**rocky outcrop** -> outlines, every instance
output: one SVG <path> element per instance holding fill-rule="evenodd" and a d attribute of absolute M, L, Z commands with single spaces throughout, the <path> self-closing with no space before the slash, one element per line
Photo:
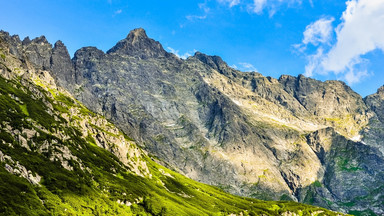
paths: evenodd
<path fill-rule="evenodd" d="M 364 99 L 367 105 L 368 106 L 372 109 L 371 110 L 375 112 L 379 120 L 379 121 L 384 122 L 384 86 L 383 86 L 379 88 L 375 94 L 370 95 L 365 98 Z"/>
<path fill-rule="evenodd" d="M 128 127 L 132 127 L 132 134 L 140 133 L 141 138 L 150 142 L 141 144 L 155 150 L 162 158 L 169 157 L 169 166 L 182 161 L 192 170 L 206 166 L 202 171 L 209 172 L 214 164 L 219 170 L 211 174 L 222 182 L 227 177 L 218 175 L 217 172 L 234 176 L 232 164 L 219 164 L 228 161 L 197 153 L 195 143 L 200 143 L 202 147 L 209 147 L 207 139 L 201 135 L 197 136 L 200 130 L 194 121 L 201 115 L 196 112 L 187 116 L 182 114 L 197 107 L 197 104 L 189 104 L 191 97 L 208 105 L 202 108 L 201 116 L 210 122 L 211 116 L 215 116 L 209 130 L 221 134 L 219 139 L 223 141 L 229 136 L 222 132 L 228 121 L 236 121 L 252 132 L 252 128 L 243 124 L 245 119 L 236 120 L 236 116 L 241 114 L 241 110 L 232 105 L 227 98 L 213 90 L 200 79 L 194 84 L 205 84 L 192 87 L 193 92 L 185 103 L 177 105 L 175 98 L 187 95 L 178 93 L 182 88 L 181 76 L 174 76 L 174 81 L 180 82 L 177 86 L 159 79 L 169 77 L 155 71 L 158 61 L 154 61 L 146 69 L 156 76 L 150 84 L 143 85 L 147 78 L 135 82 L 138 88 L 142 84 L 142 91 L 148 90 L 148 94 L 126 97 L 121 86 L 121 72 L 115 61 L 117 54 L 107 54 L 94 48 L 85 48 L 77 51 L 74 68 L 65 47 L 59 40 L 50 52 L 50 46 L 43 37 L 31 41 L 27 38 L 21 44 L 16 36 L 0 33 L 0 206 L 0 214 L 9 215 L 144 215 L 257 215 L 261 214 L 276 215 L 284 214 L 295 215 L 323 213 L 335 214 L 323 208 L 296 203 L 270 202 L 253 199 L 246 199 L 226 193 L 214 187 L 196 182 L 155 162 L 160 160 L 139 148 L 135 142 L 105 118 L 89 110 L 62 87 L 67 85 L 85 100 L 87 92 L 91 104 L 112 119 L 126 118 Z M 126 112 L 124 98 L 138 105 L 141 100 L 147 100 L 144 107 L 131 107 Z M 171 55 L 168 66 L 181 65 L 182 61 Z M 173 120 L 176 122 L 161 122 L 155 118 L 155 114 L 167 120 Z M 158 114 L 166 111 L 170 107 L 176 113 Z M 96 89 L 102 102 L 93 98 Z M 202 174 L 203 181 L 208 181 L 208 173 Z M 135 63 L 142 65 L 145 61 L 139 61 L 129 65 L 136 67 Z M 105 78 L 99 71 L 107 68 Z M 134 74 L 127 78 L 136 78 L 141 74 Z M 227 178 L 237 187 L 234 178 Z M 237 113 L 233 115 L 229 111 L 235 109 Z M 10 54 L 12 50 L 20 56 Z M 156 94 L 160 86 L 162 92 Z M 14 41 L 16 45 L 5 41 Z M 59 78 L 61 86 L 56 83 Z M 226 110 L 223 106 L 231 107 Z"/>
<path fill-rule="evenodd" d="M 159 158 L 163 164 L 179 171 L 193 179 L 220 187 L 235 194 L 267 199 L 291 199 L 345 211 L 360 211 L 371 210 L 381 214 L 382 196 L 375 184 L 382 185 L 383 136 L 381 105 L 383 101 L 380 92 L 363 99 L 344 83 L 337 81 L 322 82 L 302 76 L 282 76 L 278 79 L 264 76 L 256 72 L 241 72 L 229 67 L 219 56 L 209 56 L 199 52 L 185 60 L 180 59 L 164 50 L 160 43 L 148 38 L 143 29 L 135 29 L 106 53 L 94 47 L 80 48 L 71 60 L 65 47 L 60 41 L 51 49 L 43 39 L 26 40 L 21 44 L 17 36 L 4 36 L 10 45 L 8 49 L 20 56 L 28 54 L 35 66 L 52 69 L 52 76 L 88 107 L 113 122 L 142 147 Z M 100 135 L 96 144 L 102 146 L 103 141 L 99 141 Z M 45 65 L 48 57 L 50 64 Z M 87 127 L 82 127 L 86 134 Z M 368 208 L 367 203 L 374 203 Z M 33 56 L 41 56 L 40 60 Z M 40 43 L 41 49 L 36 47 Z"/>
<path fill-rule="evenodd" d="M 128 34 L 126 38 L 118 42 L 114 47 L 107 51 L 107 54 L 111 54 L 126 55 L 137 57 L 144 59 L 151 58 L 167 57 L 172 55 L 165 51 L 160 43 L 151 39 L 147 37 L 146 32 L 141 27 L 137 29 L 133 30 Z"/>
<path fill-rule="evenodd" d="M 62 83 L 58 83 L 63 86 L 67 86 L 72 84 L 66 82 L 68 81 L 74 80 L 74 74 L 75 76 L 73 65 L 70 56 L 66 47 L 61 41 L 57 41 L 54 45 L 50 58 L 50 70 L 52 71 L 56 71 L 55 73 L 55 77 L 58 82 L 64 82 Z"/>
<path fill-rule="evenodd" d="M 56 42 L 52 51 L 51 46 L 46 40 L 44 36 L 31 40 L 26 38 L 21 45 L 14 46 L 6 41 L 12 41 L 15 36 L 10 37 L 8 34 L 0 33 L 0 51 L 4 59 L 0 60 L 0 68 L 1 80 L 4 76 L 9 80 L 19 79 L 23 86 L 20 90 L 23 92 L 29 92 L 31 98 L 42 101 L 37 106 L 41 106 L 45 109 L 41 116 L 35 116 L 35 118 L 47 118 L 52 121 L 56 121 L 58 125 L 43 125 L 30 119 L 30 125 L 17 128 L 13 123 L 6 121 L 1 121 L 1 131 L 15 137 L 19 144 L 31 152 L 36 151 L 42 154 L 48 154 L 51 161 L 59 161 L 64 168 L 71 171 L 73 170 L 73 161 L 79 164 L 82 170 L 87 168 L 78 157 L 72 154 L 71 150 L 66 146 L 62 142 L 71 142 L 70 132 L 64 130 L 63 127 L 69 127 L 79 132 L 81 138 L 85 139 L 100 147 L 105 149 L 114 154 L 126 166 L 134 173 L 140 176 L 150 176 L 148 168 L 143 159 L 145 155 L 136 145 L 133 141 L 128 139 L 122 132 L 104 118 L 96 115 L 92 113 L 75 99 L 64 89 L 56 84 L 56 82 L 52 75 L 48 70 L 56 70 L 55 79 L 61 79 L 62 85 L 69 84 L 65 81 L 72 81 L 74 78 L 74 69 L 67 50 L 61 41 Z M 10 93 L 9 97 L 19 103 L 25 115 L 29 116 L 28 107 L 32 106 L 30 101 Z M 37 144 L 40 136 L 48 136 L 55 137 L 44 141 L 43 143 Z M 9 55 L 12 50 L 18 50 L 16 53 L 20 55 L 20 60 Z M 30 182 L 26 169 L 20 167 L 20 171 Z M 15 121 L 11 116 L 8 121 Z"/>
<path fill-rule="evenodd" d="M 311 133 L 306 136 L 307 143 L 313 150 L 324 165 L 324 169 L 319 177 L 317 182 L 308 187 L 302 189 L 300 200 L 304 202 L 315 203 L 330 208 L 348 211 L 362 212 L 366 210 L 368 205 L 370 210 L 379 214 L 383 214 L 382 198 L 384 195 L 381 188 L 384 183 L 384 175 L 381 168 L 384 164 L 383 155 L 377 148 L 367 145 L 362 142 L 354 142 L 337 133 L 334 129 L 329 127 Z"/>
<path fill-rule="evenodd" d="M 347 137 L 353 138 L 354 136 L 358 136 L 363 126 L 366 126 L 371 115 L 361 96 L 354 92 L 351 88 L 341 81 L 329 81 L 323 82 L 299 75 L 298 77 L 282 76 L 279 78 L 279 82 L 283 85 L 284 90 L 292 96 L 312 115 L 321 123 L 336 128 L 339 133 L 341 133 Z"/>
<path fill-rule="evenodd" d="M 17 161 L 14 161 L 10 156 L 6 155 L 4 155 L 0 150 L 0 163 L 3 162 L 5 163 L 5 166 L 4 166 L 6 170 L 14 175 L 19 176 L 26 179 L 27 180 L 32 184 L 35 185 L 39 185 L 40 180 L 41 182 L 41 178 L 37 173 L 33 174 L 30 170 L 28 170 L 22 165 Z"/>

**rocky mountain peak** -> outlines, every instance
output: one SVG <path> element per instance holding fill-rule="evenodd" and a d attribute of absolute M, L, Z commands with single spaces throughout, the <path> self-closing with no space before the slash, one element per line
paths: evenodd
<path fill-rule="evenodd" d="M 54 45 L 51 56 L 50 61 L 50 69 L 56 72 L 52 75 L 54 75 L 60 85 L 68 85 L 67 82 L 71 80 L 73 80 L 74 74 L 74 68 L 68 51 L 67 48 L 62 41 L 58 40 Z"/>
<path fill-rule="evenodd" d="M 12 45 L 15 43 L 21 43 L 20 37 L 17 35 L 13 35 L 11 36 L 8 32 L 1 30 L 0 33 L 0 38 L 9 44 Z"/>
<path fill-rule="evenodd" d="M 196 52 L 194 56 L 192 58 L 196 59 L 207 65 L 222 74 L 228 77 L 232 77 L 232 78 L 237 75 L 234 75 L 234 69 L 233 69 L 230 67 L 228 65 L 221 57 L 217 56 L 212 56 L 204 54 L 200 52 Z"/>
<path fill-rule="evenodd" d="M 66 47 L 62 41 L 60 40 L 58 40 L 54 45 L 54 49 L 62 48 L 66 48 Z"/>
<path fill-rule="evenodd" d="M 0 48 L 11 54 L 11 48 L 22 54 L 18 56 L 38 69 L 49 69 L 60 85 L 76 95 L 78 100 L 115 123 L 129 136 L 141 143 L 145 149 L 171 167 L 198 181 L 219 186 L 233 193 L 267 199 L 277 199 L 283 197 L 334 209 L 353 210 L 357 209 L 366 210 L 367 203 L 377 206 L 377 213 L 383 213 L 382 198 L 383 194 L 379 187 L 384 183 L 382 154 L 371 146 L 382 146 L 384 114 L 384 86 L 364 101 L 344 83 L 339 81 L 322 82 L 302 75 L 296 76 L 283 75 L 278 80 L 256 73 L 244 73 L 231 68 L 220 56 L 211 56 L 198 52 L 187 60 L 176 61 L 158 42 L 148 37 L 144 29 L 135 29 L 106 53 L 94 47 L 79 48 L 72 61 L 62 41 L 56 42 L 53 48 L 42 39 L 20 45 L 16 37 L 0 32 Z M 377 121 L 377 125 L 369 125 L 371 119 Z M 352 208 L 344 205 L 348 203 L 356 203 Z M 362 138 L 362 142 L 352 142 Z M 373 194 L 362 199 L 365 194 Z"/>
<path fill-rule="evenodd" d="M 31 43 L 31 41 L 29 37 L 28 36 L 24 38 L 22 42 L 22 45 L 25 46 L 26 46 Z"/>
<path fill-rule="evenodd" d="M 382 86 L 377 90 L 377 94 L 384 95 L 384 85 Z"/>
<path fill-rule="evenodd" d="M 52 52 L 52 44 L 50 44 L 47 40 L 45 36 L 35 37 L 32 41 L 28 38 L 26 38 L 21 42 L 20 40 L 16 45 L 15 43 L 14 47 L 17 48 L 19 53 L 23 52 L 31 63 L 33 63 L 43 69 L 49 69 L 50 67 L 50 59 Z M 21 57 L 20 55 L 17 56 Z"/>
<path fill-rule="evenodd" d="M 126 38 L 118 42 L 114 47 L 107 51 L 107 54 L 117 54 L 122 55 L 137 56 L 143 59 L 161 57 L 167 57 L 171 55 L 165 51 L 162 46 L 159 42 L 149 38 L 148 37 L 144 29 L 139 28 L 131 31 Z"/>
<path fill-rule="evenodd" d="M 217 56 L 211 56 L 204 54 L 200 52 L 196 52 L 194 56 L 196 58 L 204 63 L 208 64 L 211 67 L 217 70 L 224 67 L 228 67 L 228 65 L 223 61 L 221 57 Z"/>
<path fill-rule="evenodd" d="M 88 61 L 95 60 L 95 59 L 99 59 L 105 55 L 105 53 L 101 50 L 100 50 L 95 47 L 83 47 L 75 52 L 74 57 L 72 60 L 73 62 L 77 62 L 79 58 L 80 59 L 84 59 Z"/>
<path fill-rule="evenodd" d="M 132 40 L 134 41 L 132 42 L 136 42 L 140 40 L 141 39 L 149 39 L 147 35 L 145 30 L 142 28 L 139 28 L 132 30 L 127 36 L 126 38 Z"/>
<path fill-rule="evenodd" d="M 49 44 L 49 43 L 44 35 L 42 35 L 42 36 L 34 38 L 31 42 L 33 42 L 39 44 Z"/>
<path fill-rule="evenodd" d="M 13 35 L 11 36 L 8 32 L 1 30 L 0 33 L 0 42 L 4 42 L 4 44 L 3 45 L 9 49 L 9 52 L 13 55 L 20 57 L 20 53 L 21 43 L 20 39 L 18 35 Z"/>
<path fill-rule="evenodd" d="M 376 93 L 369 95 L 368 96 L 364 98 L 365 103 L 374 111 L 380 120 L 380 121 L 384 122 L 384 86 L 381 86 L 377 91 Z"/>

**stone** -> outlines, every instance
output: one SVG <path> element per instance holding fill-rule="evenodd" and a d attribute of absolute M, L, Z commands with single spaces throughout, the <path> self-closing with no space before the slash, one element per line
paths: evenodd
<path fill-rule="evenodd" d="M 376 205 L 373 209 L 378 215 L 383 213 L 382 193 L 377 185 L 383 185 L 384 149 L 383 111 L 384 87 L 364 99 L 341 81 L 329 81 L 323 82 L 300 75 L 296 77 L 283 75 L 278 80 L 255 72 L 241 72 L 229 67 L 219 56 L 211 56 L 198 52 L 186 60 L 182 60 L 164 50 L 160 43 L 148 37 L 143 29 L 135 29 L 106 53 L 94 47 L 86 47 L 79 49 L 71 60 L 65 45 L 59 40 L 53 47 L 42 37 L 21 42 L 18 37 L 0 31 L 0 46 L 22 60 L 24 55 L 30 76 L 41 80 L 53 89 L 65 88 L 86 106 L 115 124 L 137 142 L 127 142 L 115 127 L 106 126 L 108 122 L 83 115 L 80 120 L 75 120 L 81 112 L 76 108 L 63 115 L 69 125 L 76 126 L 85 136 L 92 135 L 97 145 L 113 153 L 137 175 L 150 176 L 144 161 L 134 161 L 143 153 L 134 143 L 160 159 L 159 162 L 193 179 L 220 187 L 235 194 L 266 199 L 279 199 L 283 197 L 336 210 L 366 210 L 371 205 Z M 54 157 L 67 166 L 66 161 L 72 158 L 69 152 L 62 148 L 63 154 L 55 152 Z M 44 143 L 38 150 L 45 153 L 54 143 Z M 31 89 L 36 97 L 43 98 L 38 89 Z M 56 137 L 64 138 L 65 134 L 57 132 Z M 344 205 L 351 202 L 355 205 L 350 207 Z M 43 131 L 48 130 L 35 126 Z"/>

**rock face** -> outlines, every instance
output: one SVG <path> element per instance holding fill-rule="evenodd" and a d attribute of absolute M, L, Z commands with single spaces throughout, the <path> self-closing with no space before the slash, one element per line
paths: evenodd
<path fill-rule="evenodd" d="M 57 80 L 64 83 L 60 83 L 61 85 L 66 86 L 70 85 L 72 83 L 65 83 L 65 81 L 68 80 L 73 80 L 75 75 L 71 60 L 70 61 L 70 56 L 66 47 L 61 41 L 57 41 L 54 45 L 50 58 L 50 69 L 51 71 L 55 71 L 56 79 Z"/>
<path fill-rule="evenodd" d="M 22 42 L 15 36 L 0 31 L 0 204 L 0 215 L 186 215 L 293 215 L 322 213 L 328 215 L 344 215 L 321 208 L 293 202 L 263 201 L 250 198 L 246 199 L 226 193 L 217 188 L 194 181 L 157 163 L 158 159 L 144 151 L 130 138 L 104 117 L 92 112 L 61 86 L 65 85 L 77 88 L 78 84 L 70 82 L 75 79 L 87 81 L 81 72 L 77 74 L 64 45 L 59 40 L 53 48 L 43 37 L 32 40 L 26 39 Z M 106 55 L 95 48 L 85 48 L 77 53 L 78 58 L 87 58 L 82 67 L 93 67 L 92 59 L 103 59 Z M 169 154 L 180 150 L 176 154 L 183 155 L 183 149 L 176 147 L 167 151 L 161 146 L 159 153 Z M 120 118 L 122 109 L 115 105 L 110 112 L 111 117 Z M 193 128 L 193 124 L 183 123 L 188 119 L 181 118 L 179 123 Z M 156 130 L 156 125 L 147 124 L 149 129 Z M 150 140 L 154 134 L 150 134 L 142 138 Z M 143 119 L 153 120 L 142 112 Z M 100 77 L 90 71 L 89 77 Z M 154 149 L 155 142 L 149 144 Z M 165 138 L 157 136 L 158 141 Z M 114 92 L 121 90 L 115 87 Z M 175 135 L 169 132 L 167 136 Z M 170 160 L 176 160 L 174 155 Z M 146 97 L 139 97 L 140 101 Z M 60 79 L 60 87 L 57 82 Z"/>
<path fill-rule="evenodd" d="M 111 120 L 149 152 L 162 160 L 165 165 L 181 172 L 192 179 L 218 186 L 232 193 L 266 199 L 291 199 L 348 212 L 373 211 L 378 214 L 384 213 L 382 185 L 384 185 L 383 136 L 383 90 L 364 99 L 342 82 L 336 81 L 323 82 L 302 76 L 294 77 L 284 75 L 276 79 L 253 72 L 245 73 L 232 69 L 219 56 L 209 56 L 198 52 L 187 60 L 183 60 L 165 51 L 160 43 L 148 38 L 143 29 L 135 29 L 106 53 L 94 47 L 79 48 L 71 61 L 63 44 L 59 42 L 50 47 L 41 39 L 35 39 L 23 46 L 16 37 L 7 37 L 13 53 L 20 55 L 22 49 L 30 49 L 41 54 L 41 59 L 35 59 L 31 51 L 30 58 L 38 66 L 51 68 L 55 78 L 89 108 Z M 42 49 L 33 48 L 32 44 L 40 44 Z M 45 59 L 50 59 L 50 64 L 46 66 Z"/>
<path fill-rule="evenodd" d="M 126 38 L 120 41 L 112 48 L 106 54 L 111 54 L 126 55 L 131 56 L 138 57 L 142 59 L 153 58 L 166 57 L 171 55 L 166 52 L 163 48 L 161 44 L 147 37 L 146 32 L 141 28 L 132 31 L 128 34 Z"/>

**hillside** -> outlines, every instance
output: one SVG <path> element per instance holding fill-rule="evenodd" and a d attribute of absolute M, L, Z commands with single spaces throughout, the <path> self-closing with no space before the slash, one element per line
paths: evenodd
<path fill-rule="evenodd" d="M 382 214 L 384 196 L 382 188 L 384 184 L 383 138 L 381 105 L 384 100 L 380 92 L 364 99 L 343 82 L 337 81 L 322 82 L 302 76 L 295 77 L 283 75 L 278 79 L 267 77 L 255 72 L 240 72 L 228 66 L 220 57 L 206 55 L 199 52 L 185 60 L 165 51 L 160 43 L 148 37 L 143 29 L 135 29 L 106 53 L 94 47 L 86 47 L 79 49 L 71 60 L 65 48 L 57 44 L 34 62 L 42 67 L 52 68 L 53 76 L 79 100 L 92 110 L 113 122 L 147 151 L 165 161 L 163 165 L 176 170 L 195 180 L 219 187 L 234 194 L 268 200 L 289 199 L 355 214 Z M 33 41 L 23 49 L 40 45 Z M 50 64 L 44 65 L 50 59 Z"/>
<path fill-rule="evenodd" d="M 0 199 L 0 215 L 230 215 L 341 215 L 322 208 L 286 201 L 264 201 L 231 195 L 215 187 L 196 182 L 158 164 L 161 160 L 143 150 L 130 138 L 105 118 L 91 111 L 64 89 L 57 85 L 52 75 L 52 68 L 56 67 L 56 72 L 65 69 L 62 64 L 57 66 L 54 55 L 47 61 L 40 61 L 45 53 L 50 53 L 52 49 L 43 36 L 32 41 L 25 40 L 21 42 L 17 36 L 10 36 L 5 32 L 0 32 L 0 39 Z M 64 46 L 58 41 L 52 53 L 60 53 L 57 49 Z"/>

